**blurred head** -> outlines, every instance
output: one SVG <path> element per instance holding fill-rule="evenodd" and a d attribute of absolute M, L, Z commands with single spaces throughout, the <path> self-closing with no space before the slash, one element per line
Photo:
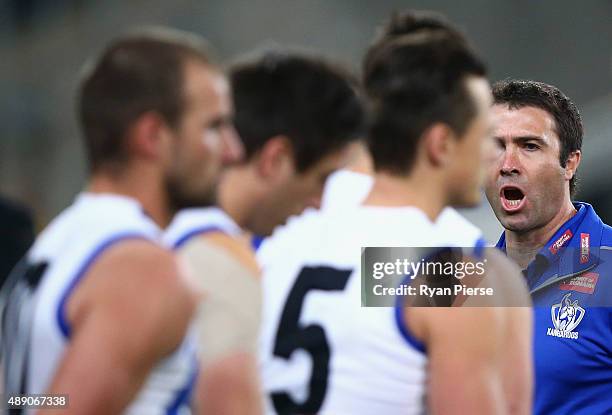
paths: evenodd
<path fill-rule="evenodd" d="M 489 169 L 486 186 L 487 198 L 499 220 L 506 229 L 517 232 L 525 232 L 542 227 L 552 220 L 564 204 L 569 202 L 575 190 L 576 182 L 575 174 L 580 161 L 583 132 L 581 118 L 575 105 L 557 87 L 534 81 L 506 80 L 495 83 L 493 88 L 494 102 L 493 110 L 498 123 L 494 135 L 497 147 L 495 161 Z"/>
<path fill-rule="evenodd" d="M 194 35 L 166 29 L 152 29 L 118 39 L 107 48 L 94 66 L 89 69 L 82 81 L 79 92 L 79 113 L 88 157 L 90 172 L 117 175 L 124 174 L 133 163 L 143 163 L 158 169 L 172 210 L 209 204 L 214 201 L 214 190 L 222 165 L 240 158 L 243 150 L 231 124 L 232 110 L 229 84 L 221 71 L 208 60 L 204 40 Z"/>
<path fill-rule="evenodd" d="M 465 37 L 436 14 L 407 12 L 393 17 L 382 34 L 369 49 L 364 62 L 364 84 L 371 107 L 371 122 L 368 137 L 368 143 L 376 171 L 398 176 L 409 176 L 417 166 L 425 166 L 427 172 L 442 177 L 448 204 L 456 206 L 472 206 L 480 201 L 480 187 L 484 178 L 486 143 L 491 129 L 490 106 L 491 100 L 485 65 L 467 43 Z"/>
<path fill-rule="evenodd" d="M 254 232 L 264 235 L 270 233 L 274 227 L 285 222 L 289 216 L 301 213 L 307 207 L 319 207 L 323 187 L 328 175 L 343 165 L 349 144 L 362 136 L 363 108 L 357 93 L 355 84 L 347 73 L 319 58 L 293 53 L 269 52 L 263 56 L 234 66 L 230 72 L 235 109 L 235 125 L 244 144 L 247 165 L 257 178 L 262 190 L 257 208 L 250 212 L 247 226 Z"/>

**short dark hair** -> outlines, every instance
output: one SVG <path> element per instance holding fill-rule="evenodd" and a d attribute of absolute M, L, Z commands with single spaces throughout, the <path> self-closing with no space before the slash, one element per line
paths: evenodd
<path fill-rule="evenodd" d="M 555 86 L 530 80 L 521 80 L 507 79 L 496 82 L 493 87 L 494 104 L 507 104 L 512 110 L 530 106 L 538 108 L 547 112 L 554 118 L 556 131 L 560 141 L 560 152 L 559 156 L 561 166 L 565 167 L 570 154 L 581 149 L 584 133 L 582 121 L 578 108 L 566 95 Z M 570 181 L 570 194 L 574 196 L 577 184 L 576 174 Z"/>
<path fill-rule="evenodd" d="M 269 51 L 261 56 L 233 65 L 230 74 L 235 109 L 235 127 L 244 144 L 246 160 L 252 158 L 265 144 L 268 140 L 278 135 L 285 135 L 291 143 L 297 171 L 304 172 L 326 155 L 341 148 L 349 142 L 362 136 L 364 121 L 364 109 L 357 90 L 357 84 L 347 72 L 321 58 L 294 52 L 278 51 Z"/>
<path fill-rule="evenodd" d="M 437 14 L 426 12 L 404 12 L 393 15 L 383 32 L 369 49 L 364 60 L 363 71 L 363 83 L 371 105 L 371 119 L 367 141 L 377 171 L 384 170 L 396 174 L 408 174 L 413 167 L 420 137 L 433 123 L 444 122 L 459 136 L 463 134 L 477 111 L 475 102 L 464 81 L 470 76 L 486 77 L 486 67 L 467 42 L 462 33 Z"/>
<path fill-rule="evenodd" d="M 183 93 L 184 66 L 187 60 L 210 64 L 206 42 L 197 35 L 166 28 L 146 28 L 120 38 L 111 43 L 93 66 L 86 66 L 86 70 L 78 91 L 78 113 L 84 136 L 90 171 L 94 171 L 103 166 L 120 166 L 127 158 L 124 143 L 124 137 L 129 127 L 139 116 L 148 111 L 157 111 L 172 128 L 178 126 L 185 104 Z"/>
<path fill-rule="evenodd" d="M 467 39 L 462 31 L 456 27 L 442 14 L 437 12 L 425 10 L 406 10 L 402 11 L 394 11 L 376 38 L 375 42 L 385 42 L 393 38 L 422 31 L 430 31 L 441 30 L 467 43 Z"/>

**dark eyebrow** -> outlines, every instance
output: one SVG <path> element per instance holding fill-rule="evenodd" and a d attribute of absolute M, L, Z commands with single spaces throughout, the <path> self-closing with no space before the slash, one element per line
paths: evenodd
<path fill-rule="evenodd" d="M 513 137 L 512 140 L 516 142 L 522 143 L 529 142 L 535 142 L 540 145 L 542 146 L 546 146 L 548 144 L 546 140 L 543 138 L 539 136 L 520 136 L 516 137 Z"/>
<path fill-rule="evenodd" d="M 531 142 L 535 142 L 540 145 L 544 146 L 548 145 L 547 141 L 543 138 L 539 136 L 517 136 L 511 138 L 511 141 L 520 143 Z M 500 140 L 504 140 L 504 138 L 502 137 L 496 136 L 495 139 Z"/>

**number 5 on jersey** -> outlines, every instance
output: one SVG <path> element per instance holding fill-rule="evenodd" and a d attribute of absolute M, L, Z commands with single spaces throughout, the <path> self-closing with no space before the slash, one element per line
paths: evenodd
<path fill-rule="evenodd" d="M 328 382 L 330 354 L 330 347 L 323 327 L 317 324 L 302 326 L 299 321 L 304 301 L 306 296 L 310 290 L 343 291 L 353 270 L 340 270 L 322 266 L 320 267 L 306 267 L 301 270 L 289 294 L 281 316 L 274 344 L 274 355 L 287 360 L 295 350 L 302 349 L 311 355 L 312 361 L 312 372 L 310 378 L 308 395 L 303 403 L 296 403 L 287 392 L 275 392 L 270 395 L 275 409 L 280 414 L 316 413 L 320 410 L 326 394 Z"/>

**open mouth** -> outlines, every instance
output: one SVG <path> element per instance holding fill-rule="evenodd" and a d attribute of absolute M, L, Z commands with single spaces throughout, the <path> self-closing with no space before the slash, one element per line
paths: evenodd
<path fill-rule="evenodd" d="M 519 210 L 523 207 L 525 200 L 525 196 L 522 190 L 517 187 L 513 186 L 503 186 L 500 193 L 500 197 L 502 204 L 503 208 L 508 212 L 515 212 Z"/>

